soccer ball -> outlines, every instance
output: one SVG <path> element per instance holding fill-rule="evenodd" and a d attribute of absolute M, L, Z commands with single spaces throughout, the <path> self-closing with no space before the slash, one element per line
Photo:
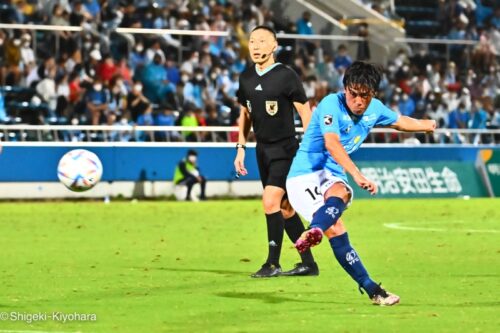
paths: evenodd
<path fill-rule="evenodd" d="M 68 152 L 60 159 L 57 170 L 59 181 L 72 191 L 79 192 L 87 191 L 97 184 L 101 178 L 103 170 L 102 164 L 97 155 L 87 150 L 81 149 L 76 149 Z"/>

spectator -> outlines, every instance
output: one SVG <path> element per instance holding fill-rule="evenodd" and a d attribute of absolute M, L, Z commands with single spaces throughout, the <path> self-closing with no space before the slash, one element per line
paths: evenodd
<path fill-rule="evenodd" d="M 137 124 L 139 116 L 152 112 L 152 108 L 151 104 L 147 98 L 142 94 L 143 88 L 143 84 L 139 81 L 135 81 L 130 92 L 127 97 L 127 108 L 129 115 L 130 119 Z"/>
<path fill-rule="evenodd" d="M 95 78 L 92 87 L 87 93 L 85 97 L 87 112 L 91 121 L 91 125 L 97 125 L 101 123 L 101 119 L 107 115 L 108 108 L 107 104 L 109 101 L 108 99 L 109 93 L 103 85 L 103 81 L 99 78 Z"/>
<path fill-rule="evenodd" d="M 166 61 L 167 80 L 171 83 L 175 85 L 179 84 L 180 80 L 180 71 L 173 57 L 169 56 Z"/>
<path fill-rule="evenodd" d="M 349 67 L 352 63 L 352 59 L 347 53 L 347 48 L 344 44 L 340 44 L 337 49 L 337 54 L 334 61 L 334 65 L 335 69 L 339 70 L 340 67 L 344 68 L 344 69 Z"/>
<path fill-rule="evenodd" d="M 36 91 L 39 97 L 41 97 L 42 101 L 48 105 L 50 116 L 55 116 L 55 112 L 57 104 L 57 96 L 55 79 L 56 73 L 56 68 L 52 67 L 49 72 L 36 86 Z"/>
<path fill-rule="evenodd" d="M 167 71 L 163 63 L 164 59 L 161 53 L 156 53 L 153 58 L 153 61 L 146 66 L 143 73 L 142 77 L 142 81 L 144 85 L 145 89 L 145 94 L 153 103 L 157 103 L 164 104 L 168 97 L 167 95 L 174 91 L 174 86 L 169 83 L 167 75 Z"/>
<path fill-rule="evenodd" d="M 306 11 L 304 12 L 303 13 L 302 18 L 297 21 L 296 24 L 297 33 L 303 35 L 310 35 L 314 34 L 314 30 L 311 21 L 311 13 L 307 11 Z"/>
<path fill-rule="evenodd" d="M 116 73 L 118 69 L 115 64 L 113 59 L 110 54 L 106 54 L 103 58 L 103 60 L 97 67 L 97 71 L 96 75 L 101 78 L 104 83 L 107 84 Z"/>
<path fill-rule="evenodd" d="M 416 108 L 415 102 L 414 101 L 408 94 L 404 93 L 403 93 L 399 102 L 398 107 L 398 108 L 402 115 L 406 116 L 410 116 L 415 112 Z"/>
<path fill-rule="evenodd" d="M 162 126 L 175 126 L 177 118 L 174 113 L 170 108 L 166 107 L 160 112 L 159 112 L 155 118 L 155 125 Z M 175 131 L 167 131 L 163 132 L 156 132 L 156 137 L 158 141 L 179 141 L 181 137 L 179 132 Z"/>
<path fill-rule="evenodd" d="M 116 119 L 121 118 L 126 108 L 127 89 L 123 81 L 123 77 L 119 74 L 115 74 L 109 81 L 109 91 L 108 112 L 117 115 Z"/>
<path fill-rule="evenodd" d="M 194 127 L 198 126 L 198 123 L 197 118 L 194 111 L 191 107 L 189 107 L 181 118 L 180 125 L 184 127 Z M 194 142 L 198 141 L 198 136 L 196 132 L 190 131 L 183 131 L 182 134 L 184 138 L 184 140 L 190 142 Z"/>
<path fill-rule="evenodd" d="M 487 129 L 488 114 L 484 109 L 481 102 L 479 101 L 475 101 L 471 110 L 471 116 L 470 124 L 469 128 L 474 129 Z M 475 136 L 474 134 L 473 144 L 478 145 L 481 141 L 481 136 L 480 134 L 476 134 Z"/>
<path fill-rule="evenodd" d="M 30 35 L 26 33 L 22 35 L 21 40 L 21 46 L 20 50 L 21 56 L 21 61 L 22 71 L 24 72 L 24 76 L 26 76 L 30 73 L 32 69 L 36 67 L 35 56 L 34 52 L 31 48 L 31 35 Z"/>
<path fill-rule="evenodd" d="M 371 57 L 370 52 L 370 50 L 368 38 L 369 37 L 368 24 L 364 22 L 359 25 L 358 32 L 358 37 L 364 38 L 364 40 L 358 42 L 357 59 L 358 60 L 365 61 L 369 61 Z"/>
<path fill-rule="evenodd" d="M 190 103 L 194 104 L 198 108 L 204 108 L 204 101 L 207 97 L 206 86 L 206 82 L 204 78 L 203 69 L 197 68 L 194 74 L 194 78 L 189 81 L 185 84 L 183 92 L 184 98 L 185 103 Z"/>
<path fill-rule="evenodd" d="M 469 121 L 470 120 L 470 116 L 469 112 L 465 109 L 465 105 L 462 103 L 460 103 L 457 108 L 450 113 L 448 119 L 448 127 L 452 129 L 466 129 Z M 461 134 L 453 133 L 453 143 L 462 143 L 466 142 L 466 138 Z"/>

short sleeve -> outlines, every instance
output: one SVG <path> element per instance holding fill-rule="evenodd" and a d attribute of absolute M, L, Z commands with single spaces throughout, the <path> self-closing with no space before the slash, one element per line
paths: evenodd
<path fill-rule="evenodd" d="M 287 75 L 290 78 L 287 80 L 289 83 L 288 90 L 289 88 L 288 95 L 293 102 L 298 102 L 302 104 L 303 104 L 307 102 L 307 98 L 305 93 L 304 88 L 300 79 L 296 72 L 292 69 L 290 67 L 289 72 L 291 74 Z"/>
<path fill-rule="evenodd" d="M 239 104 L 243 106 L 246 106 L 246 101 L 247 99 L 244 93 L 241 77 L 240 76 L 239 82 L 239 86 L 238 90 L 236 94 L 237 99 Z"/>
<path fill-rule="evenodd" d="M 327 133 L 332 133 L 340 135 L 339 113 L 340 114 L 337 100 L 336 95 L 330 95 L 323 99 L 320 103 L 317 108 L 314 112 L 318 112 L 319 121 L 321 132 L 323 135 Z"/>
<path fill-rule="evenodd" d="M 399 114 L 391 109 L 384 105 L 381 101 L 377 100 L 377 103 L 378 117 L 376 122 L 375 125 L 386 126 L 392 125 L 397 122 L 399 118 Z"/>

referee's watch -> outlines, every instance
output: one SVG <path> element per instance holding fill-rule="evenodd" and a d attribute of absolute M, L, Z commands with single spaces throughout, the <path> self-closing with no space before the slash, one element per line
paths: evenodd
<path fill-rule="evenodd" d="M 246 145 L 245 144 L 237 143 L 235 148 L 237 149 L 242 148 L 245 150 L 246 149 Z"/>

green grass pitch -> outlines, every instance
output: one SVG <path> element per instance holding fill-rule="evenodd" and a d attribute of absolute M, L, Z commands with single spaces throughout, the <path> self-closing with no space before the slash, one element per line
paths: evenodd
<path fill-rule="evenodd" d="M 449 200 L 357 200 L 344 216 L 351 240 L 374 280 L 382 282 L 387 289 L 401 296 L 401 304 L 386 308 L 373 306 L 336 262 L 327 241 L 313 250 L 322 273 L 318 277 L 251 279 L 248 275 L 260 267 L 267 252 L 266 231 L 260 202 L 256 200 L 189 203 L 165 202 L 116 202 L 106 205 L 100 202 L 0 203 L 0 313 L 15 317 L 0 321 L 0 332 L 347 332 L 500 332 L 500 199 Z M 36 313 L 51 315 L 55 312 L 70 314 L 96 314 L 95 321 L 62 321 L 58 318 L 29 321 L 26 316 Z M 285 235 L 281 266 L 286 270 L 300 260 Z"/>

